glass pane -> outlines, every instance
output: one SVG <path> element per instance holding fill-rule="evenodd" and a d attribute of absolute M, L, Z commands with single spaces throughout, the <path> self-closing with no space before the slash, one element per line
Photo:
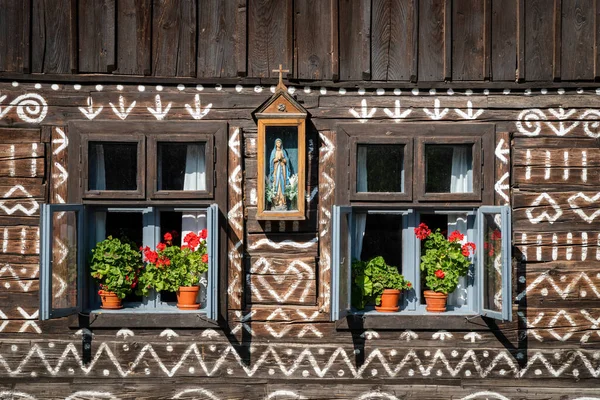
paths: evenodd
<path fill-rule="evenodd" d="M 164 235 L 170 232 L 173 245 L 180 246 L 184 237 L 190 232 L 198 233 L 207 228 L 207 214 L 203 211 L 160 211 L 160 237 L 157 241 L 164 242 Z M 202 309 L 206 304 L 207 273 L 204 273 L 200 280 L 200 287 L 199 300 Z M 176 293 L 170 292 L 160 292 L 160 298 L 161 302 L 171 304 L 177 303 Z"/>
<path fill-rule="evenodd" d="M 206 190 L 206 184 L 205 143 L 191 143 L 159 142 L 157 146 L 158 148 L 157 179 L 158 190 L 197 191 L 202 191 Z"/>
<path fill-rule="evenodd" d="M 356 214 L 355 223 L 355 228 L 356 236 L 353 244 L 355 248 L 354 256 L 364 261 L 368 261 L 377 256 L 382 256 L 388 265 L 392 265 L 398 267 L 399 272 L 402 273 L 402 215 L 382 214 Z"/>
<path fill-rule="evenodd" d="M 473 174 L 472 145 L 468 144 L 466 145 L 425 145 L 426 188 L 426 192 L 431 193 L 473 193 Z"/>
<path fill-rule="evenodd" d="M 290 211 L 297 210 L 298 184 L 298 126 L 267 126 L 265 132 L 265 147 L 264 151 L 265 167 L 264 175 L 266 180 L 265 185 L 265 198 L 266 210 L 277 211 Z"/>
<path fill-rule="evenodd" d="M 137 143 L 109 142 L 89 142 L 89 146 L 88 150 L 89 156 L 88 174 L 89 190 L 101 191 L 102 190 L 137 190 L 137 157 L 138 147 Z"/>
<path fill-rule="evenodd" d="M 357 182 L 357 192 L 403 192 L 404 184 L 404 145 L 376 144 L 371 144 L 367 145 L 358 145 L 357 166 L 356 176 Z"/>
<path fill-rule="evenodd" d="M 483 275 L 483 308 L 489 310 L 502 312 L 502 247 L 501 214 L 483 214 Z"/>
<path fill-rule="evenodd" d="M 464 235 L 462 243 L 475 240 L 467 235 L 469 226 L 467 214 L 463 213 L 437 214 L 433 213 L 420 213 L 420 222 L 426 224 L 433 233 L 438 229 L 447 239 L 455 230 Z M 447 307 L 449 311 L 468 304 L 468 288 L 472 283 L 472 270 L 467 275 L 459 278 L 459 282 L 454 292 L 448 294 Z M 425 299 L 422 293 L 424 290 L 428 290 L 424 273 L 420 273 L 421 291 L 420 300 L 421 304 L 426 304 Z M 420 247 L 421 255 L 425 254 L 425 241 L 420 241 Z"/>
<path fill-rule="evenodd" d="M 52 245 L 52 308 L 56 309 L 77 307 L 77 263 L 78 259 L 77 254 L 78 249 L 77 236 L 77 222 L 78 214 L 74 211 L 57 212 L 52 216 L 53 220 Z"/>

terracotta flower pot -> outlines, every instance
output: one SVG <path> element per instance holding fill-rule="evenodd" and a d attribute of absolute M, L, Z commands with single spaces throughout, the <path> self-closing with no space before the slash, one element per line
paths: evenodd
<path fill-rule="evenodd" d="M 177 308 L 184 310 L 194 310 L 200 308 L 200 304 L 196 302 L 199 290 L 199 286 L 185 287 L 181 286 L 177 292 Z"/>
<path fill-rule="evenodd" d="M 446 306 L 448 295 L 442 293 L 436 292 L 429 290 L 424 291 L 424 295 L 426 302 L 426 310 L 429 312 L 446 312 Z"/>
<path fill-rule="evenodd" d="M 123 308 L 122 301 L 114 292 L 106 291 L 102 290 L 99 292 L 101 299 L 102 303 L 101 308 L 104 309 L 119 309 Z"/>
<path fill-rule="evenodd" d="M 384 289 L 381 299 L 381 305 L 375 307 L 376 311 L 381 312 L 396 312 L 400 309 L 398 305 L 401 291 L 396 289 Z"/>

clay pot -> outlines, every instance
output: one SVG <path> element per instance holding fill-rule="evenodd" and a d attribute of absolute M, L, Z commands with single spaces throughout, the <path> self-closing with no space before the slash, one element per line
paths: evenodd
<path fill-rule="evenodd" d="M 102 290 L 99 292 L 101 299 L 102 303 L 101 308 L 104 309 L 119 309 L 123 308 L 122 301 L 114 292 L 106 291 Z"/>
<path fill-rule="evenodd" d="M 180 287 L 176 294 L 177 294 L 177 308 L 184 310 L 195 310 L 200 308 L 200 304 L 196 302 L 198 296 L 199 288 L 198 286 L 193 286 L 191 287 Z"/>
<path fill-rule="evenodd" d="M 396 312 L 400 309 L 398 305 L 401 291 L 396 289 L 384 289 L 381 299 L 381 305 L 375 307 L 376 311 L 381 312 Z"/>
<path fill-rule="evenodd" d="M 446 306 L 448 295 L 442 293 L 436 292 L 429 290 L 424 291 L 424 295 L 426 302 L 426 310 L 429 312 L 446 312 Z"/>

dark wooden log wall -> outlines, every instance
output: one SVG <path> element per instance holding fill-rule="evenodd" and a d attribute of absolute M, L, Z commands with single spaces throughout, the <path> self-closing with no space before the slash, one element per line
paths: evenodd
<path fill-rule="evenodd" d="M 600 4 L 597 0 L 261 0 L 0 0 L 0 76 L 9 77 L 42 73 L 57 79 L 72 79 L 72 74 L 103 74 L 124 79 L 128 76 L 145 76 L 211 79 L 228 78 L 271 83 L 275 77 L 272 71 L 281 63 L 291 71 L 287 77 L 291 80 L 342 81 L 457 82 L 495 81 L 499 82 L 576 81 L 600 80 Z"/>
<path fill-rule="evenodd" d="M 359 398 L 566 399 L 597 396 L 600 361 L 600 233 L 598 203 L 600 97 L 596 89 L 446 90 L 395 91 L 382 88 L 364 90 L 310 87 L 294 91 L 311 115 L 307 138 L 307 221 L 256 221 L 256 127 L 250 113 L 270 96 L 269 86 L 243 85 L 164 85 L 66 84 L 21 81 L 0 83 L 0 345 L 0 398 L 156 398 Z M 41 202 L 63 202 L 66 197 L 68 122 L 72 120 L 165 121 L 194 120 L 196 101 L 206 120 L 228 121 L 228 275 L 224 277 L 228 305 L 226 326 L 196 330 L 159 326 L 154 329 L 137 328 L 132 320 L 115 329 L 93 328 L 92 351 L 88 360 L 82 350 L 82 333 L 71 320 L 38 321 L 38 215 Z M 335 198 L 335 163 L 347 150 L 337 148 L 335 124 L 353 121 L 367 129 L 373 124 L 449 124 L 496 123 L 494 202 L 513 206 L 514 284 L 514 317 L 512 323 L 494 323 L 480 319 L 452 321 L 439 317 L 369 320 L 353 330 L 341 330 L 328 321 L 331 211 Z M 157 95 L 169 109 L 164 115 L 156 115 Z"/>

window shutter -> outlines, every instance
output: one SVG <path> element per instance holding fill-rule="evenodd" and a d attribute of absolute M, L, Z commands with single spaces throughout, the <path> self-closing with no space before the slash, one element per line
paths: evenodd
<path fill-rule="evenodd" d="M 40 225 L 40 320 L 45 320 L 67 316 L 81 311 L 83 307 L 83 295 L 85 267 L 85 239 L 84 222 L 85 218 L 83 205 L 65 204 L 43 204 L 41 208 Z"/>
<path fill-rule="evenodd" d="M 208 319 L 217 320 L 218 316 L 218 283 L 219 261 L 219 210 L 217 204 L 212 204 L 207 211 L 207 226 L 208 230 L 207 247 L 209 257 L 208 264 L 208 274 L 207 297 L 206 314 Z"/>
<path fill-rule="evenodd" d="M 331 320 L 335 321 L 346 317 L 350 309 L 351 299 L 351 276 L 352 222 L 352 211 L 351 207 L 347 207 L 333 206 L 332 219 L 332 242 L 331 265 Z"/>
<path fill-rule="evenodd" d="M 478 243 L 476 264 L 477 266 L 478 298 L 479 312 L 484 316 L 500 320 L 510 321 L 512 317 L 512 291 L 511 284 L 512 280 L 511 229 L 510 206 L 485 206 L 478 209 L 477 219 Z"/>

